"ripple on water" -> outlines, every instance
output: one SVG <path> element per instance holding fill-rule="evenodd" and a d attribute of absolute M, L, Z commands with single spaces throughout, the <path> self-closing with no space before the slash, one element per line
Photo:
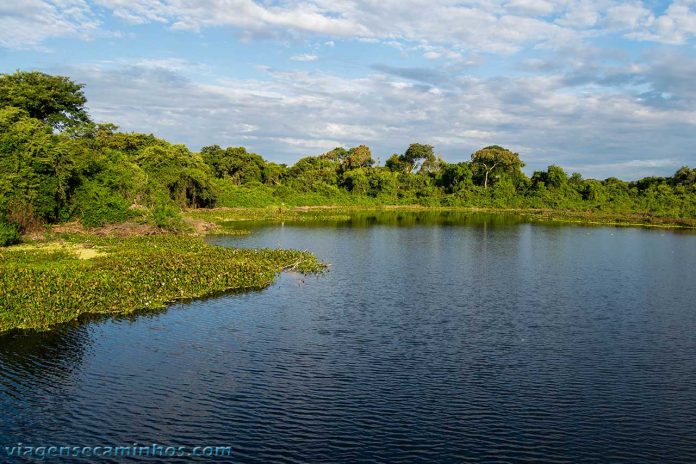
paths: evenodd
<path fill-rule="evenodd" d="M 283 227 L 262 229 L 246 239 L 217 238 L 220 243 L 241 246 L 289 246 L 311 250 L 333 265 L 331 272 L 319 278 L 281 277 L 278 283 L 264 292 L 228 296 L 173 306 L 167 312 L 130 321 L 106 321 L 61 329 L 52 333 L 5 337 L 0 340 L 0 431 L 3 444 L 106 444 L 232 445 L 234 462 L 656 462 L 696 462 L 696 316 L 692 266 L 696 259 L 696 237 L 630 229 L 535 226 L 470 222 L 461 226 L 338 228 Z"/>

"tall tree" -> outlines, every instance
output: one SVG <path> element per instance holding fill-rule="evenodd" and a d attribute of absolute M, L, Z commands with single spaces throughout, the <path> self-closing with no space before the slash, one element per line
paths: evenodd
<path fill-rule="evenodd" d="M 29 116 L 43 121 L 51 125 L 55 129 L 60 130 L 80 123 L 89 122 L 89 117 L 85 109 L 86 99 L 82 90 L 85 85 L 75 83 L 67 77 L 61 76 L 52 76 L 36 71 L 30 72 L 18 71 L 13 74 L 0 74 L 0 108 L 9 107 L 16 107 L 27 111 Z"/>
<path fill-rule="evenodd" d="M 515 171 L 523 166 L 518 154 L 511 151 L 500 146 L 494 145 L 483 148 L 471 155 L 471 164 L 484 175 L 484 188 L 488 187 L 490 174 L 496 170 Z"/>
<path fill-rule="evenodd" d="M 342 164 L 342 169 L 345 171 L 371 166 L 374 162 L 370 148 L 365 145 L 360 145 L 349 150 L 348 150 Z"/>
<path fill-rule="evenodd" d="M 411 143 L 403 156 L 404 161 L 410 164 L 412 172 L 425 163 L 429 165 L 434 163 L 436 159 L 434 152 L 434 147 L 431 145 L 416 143 Z"/>

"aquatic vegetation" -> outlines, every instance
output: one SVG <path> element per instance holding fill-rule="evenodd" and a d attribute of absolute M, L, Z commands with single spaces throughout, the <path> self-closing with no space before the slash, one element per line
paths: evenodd
<path fill-rule="evenodd" d="M 46 329 L 56 324 L 73 320 L 84 314 L 129 314 L 139 310 L 163 308 L 166 304 L 176 300 L 193 298 L 231 290 L 261 289 L 271 284 L 279 271 L 291 269 L 306 273 L 319 272 L 323 267 L 314 256 L 305 251 L 264 249 L 258 250 L 230 249 L 208 245 L 199 238 L 168 235 L 125 238 L 114 238 L 83 235 L 62 236 L 64 242 L 4 248 L 0 256 L 0 332 L 16 328 Z M 95 250 L 90 256 L 85 250 Z"/>

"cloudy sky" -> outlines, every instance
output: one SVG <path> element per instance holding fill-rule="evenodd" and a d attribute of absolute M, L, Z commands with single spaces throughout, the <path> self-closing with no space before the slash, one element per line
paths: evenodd
<path fill-rule="evenodd" d="M 47 0 L 0 0 L 0 72 L 35 69 L 65 75 L 85 84 L 90 110 L 96 120 L 112 122 L 129 131 L 150 132 L 196 150 L 205 145 L 243 145 L 274 161 L 292 163 L 302 155 L 317 154 L 337 146 L 369 145 L 381 160 L 415 142 L 432 144 L 447 161 L 465 160 L 479 147 L 498 143 L 519 152 L 529 172 L 554 163 L 592 178 L 614 176 L 626 179 L 672 173 L 682 165 L 696 166 L 696 0 L 653 1 L 575 0 Z"/>

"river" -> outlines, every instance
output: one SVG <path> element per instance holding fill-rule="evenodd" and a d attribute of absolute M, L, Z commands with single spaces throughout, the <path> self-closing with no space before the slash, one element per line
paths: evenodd
<path fill-rule="evenodd" d="M 253 233 L 247 237 L 214 237 L 212 243 L 234 247 L 288 247 L 310 250 L 332 266 L 320 277 L 285 272 L 270 289 L 176 304 L 164 312 L 67 325 L 49 333 L 0 337 L 0 446 L 108 446 L 231 446 L 232 455 L 217 462 L 439 462 L 696 462 L 696 234 L 663 230 L 530 223 L 512 216 L 390 213 L 344 221 L 253 225 Z M 163 459 L 167 462 L 191 462 L 191 457 Z M 123 462 L 104 458 L 92 462 Z"/>

